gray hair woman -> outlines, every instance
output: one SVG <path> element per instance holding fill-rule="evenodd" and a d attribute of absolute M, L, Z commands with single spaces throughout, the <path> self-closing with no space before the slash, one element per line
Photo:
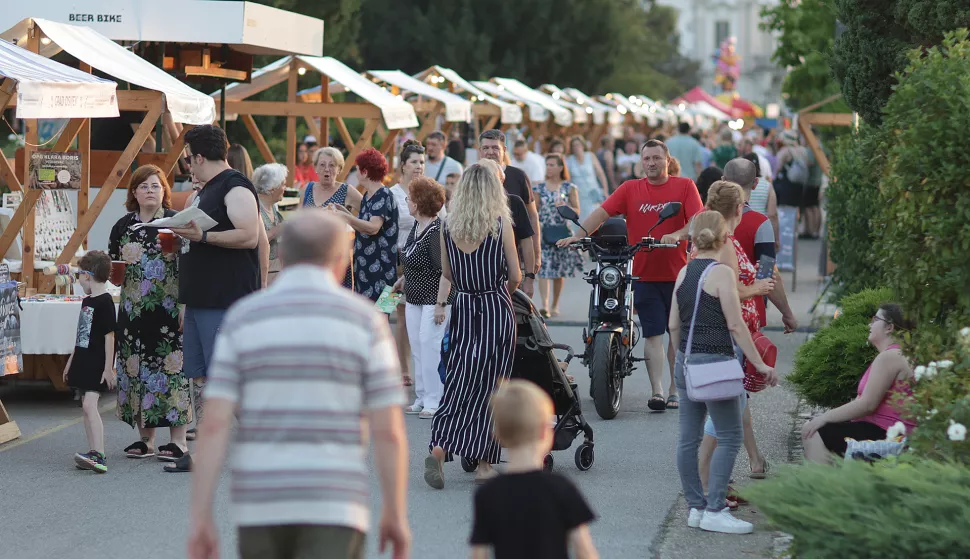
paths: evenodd
<path fill-rule="evenodd" d="M 276 163 L 261 165 L 253 172 L 253 183 L 258 194 L 260 215 L 269 241 L 269 264 L 267 284 L 272 282 L 281 268 L 278 258 L 278 240 L 282 225 L 283 217 L 277 207 L 278 202 L 283 198 L 288 171 L 286 166 Z"/>

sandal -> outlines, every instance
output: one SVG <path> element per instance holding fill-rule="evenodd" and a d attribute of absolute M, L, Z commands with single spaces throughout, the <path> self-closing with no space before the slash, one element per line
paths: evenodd
<path fill-rule="evenodd" d="M 770 465 L 766 458 L 764 461 L 763 472 L 756 472 L 752 471 L 749 475 L 749 478 L 759 480 L 767 479 L 766 478 L 770 468 Z"/>
<path fill-rule="evenodd" d="M 679 409 L 679 395 L 670 395 L 666 401 L 666 405 L 667 409 Z"/>
<path fill-rule="evenodd" d="M 165 445 L 158 447 L 158 455 L 157 459 L 160 461 L 169 462 L 175 462 L 180 458 L 186 454 L 176 443 L 170 443 Z"/>
<path fill-rule="evenodd" d="M 441 464 L 435 456 L 429 455 L 425 460 L 425 467 L 424 478 L 427 484 L 431 487 L 439 490 L 444 488 L 443 470 Z"/>
<path fill-rule="evenodd" d="M 547 319 L 551 317 L 550 313 L 547 309 L 543 309 L 539 311 L 539 313 L 542 317 Z"/>
<path fill-rule="evenodd" d="M 192 441 L 196 440 L 197 436 L 197 429 L 195 428 L 191 428 L 187 430 L 186 434 L 186 438 L 188 441 Z"/>
<path fill-rule="evenodd" d="M 413 379 L 408 375 L 403 375 L 403 385 L 407 387 L 409 387 L 413 386 Z"/>
<path fill-rule="evenodd" d="M 190 455 L 186 453 L 172 463 L 167 465 L 162 469 L 166 472 L 171 473 L 187 473 L 192 471 L 192 460 Z"/>
<path fill-rule="evenodd" d="M 554 308 L 551 312 L 551 317 L 558 317 L 560 314 L 560 312 L 558 308 Z"/>
<path fill-rule="evenodd" d="M 657 393 L 648 401 L 648 408 L 653 411 L 661 412 L 666 410 L 667 404 L 662 394 Z"/>
<path fill-rule="evenodd" d="M 127 458 L 136 459 L 140 459 L 149 458 L 155 456 L 156 452 L 150 448 L 147 444 L 148 439 L 142 439 L 130 445 L 124 449 Z"/>

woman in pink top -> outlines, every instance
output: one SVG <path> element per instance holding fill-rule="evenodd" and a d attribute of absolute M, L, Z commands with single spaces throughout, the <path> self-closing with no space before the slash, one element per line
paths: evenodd
<path fill-rule="evenodd" d="M 895 330 L 908 330 L 911 326 L 905 319 L 901 308 L 893 303 L 880 306 L 870 325 L 868 341 L 880 352 L 863 376 L 859 384 L 857 399 L 814 418 L 804 425 L 802 430 L 805 458 L 816 463 L 832 463 L 833 454 L 844 456 L 847 446 L 845 438 L 860 440 L 885 440 L 888 428 L 902 420 L 909 432 L 916 424 L 900 418 L 904 401 L 912 396 L 907 382 L 914 374 L 894 337 Z"/>

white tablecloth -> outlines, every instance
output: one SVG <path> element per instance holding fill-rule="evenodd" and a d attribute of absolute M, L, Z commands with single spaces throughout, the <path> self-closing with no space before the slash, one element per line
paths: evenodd
<path fill-rule="evenodd" d="M 67 302 L 55 301 L 36 302 L 22 301 L 23 310 L 21 314 L 21 345 L 23 354 L 55 354 L 68 355 L 74 350 L 79 316 L 81 305 L 81 301 L 71 301 Z"/>

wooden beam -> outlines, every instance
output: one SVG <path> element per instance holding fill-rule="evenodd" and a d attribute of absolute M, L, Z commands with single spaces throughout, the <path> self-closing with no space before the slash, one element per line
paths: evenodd
<path fill-rule="evenodd" d="M 350 149 L 346 161 L 348 162 L 341 171 L 336 179 L 339 181 L 343 181 L 349 173 L 358 154 L 371 145 L 371 139 L 377 127 L 378 123 L 377 119 L 369 119 L 366 123 L 363 131 L 357 142 Z"/>
<path fill-rule="evenodd" d="M 19 180 L 5 155 L 0 152 L 0 176 L 6 183 L 9 189 L 13 192 L 22 190 L 22 186 Z M 4 78 L 0 86 L 0 114 L 6 109 L 11 101 L 16 99 L 15 93 L 16 89 L 16 82 L 9 78 Z"/>
<path fill-rule="evenodd" d="M 25 216 L 22 236 L 23 248 L 21 280 L 28 288 L 35 285 L 33 280 L 34 274 L 34 268 L 36 221 L 36 213 L 32 206 Z M 39 121 L 35 119 L 24 119 L 25 129 L 24 162 L 23 175 L 20 182 L 29 189 L 30 166 L 31 156 L 37 149 L 39 142 Z M 26 49 L 34 53 L 39 53 L 41 30 L 36 26 L 34 21 L 30 19 L 28 30 Z"/>
<path fill-rule="evenodd" d="M 838 93 L 830 96 L 822 101 L 812 104 L 798 111 L 798 113 L 800 116 L 830 103 L 842 97 L 842 93 Z"/>
<path fill-rule="evenodd" d="M 153 132 L 155 125 L 163 110 L 163 102 L 160 95 L 154 105 L 149 109 L 128 145 L 119 158 L 89 209 L 83 220 L 79 220 L 77 227 L 56 262 L 58 264 L 67 264 L 73 258 L 81 243 L 82 238 L 88 234 L 95 221 L 128 170 L 149 135 Z"/>
<path fill-rule="evenodd" d="M 9 223 L 0 237 L 0 254 L 6 254 L 10 247 L 14 242 L 18 234 L 20 234 L 28 213 L 32 213 L 35 205 L 42 191 L 38 190 L 26 190 L 23 199 L 11 218 Z"/>
<path fill-rule="evenodd" d="M 441 103 L 437 103 L 432 110 L 425 114 L 421 126 L 415 135 L 415 139 L 421 143 L 436 127 L 437 117 L 444 111 L 444 105 Z"/>
<path fill-rule="evenodd" d="M 12 420 L 1 401 L 0 404 L 0 444 L 19 438 L 21 433 L 17 423 Z"/>
<path fill-rule="evenodd" d="M 193 125 L 187 124 L 183 126 L 181 131 L 171 147 L 161 168 L 167 175 L 172 173 L 182 155 L 185 148 L 185 134 L 195 126 Z"/>
<path fill-rule="evenodd" d="M 80 188 L 78 194 L 78 221 L 83 220 L 88 211 L 90 197 L 91 151 L 91 123 L 90 119 L 86 119 L 85 124 L 79 132 L 78 139 L 78 150 L 81 155 L 81 167 Z M 86 234 L 82 241 L 82 246 L 86 249 L 88 246 L 88 238 Z"/>
<path fill-rule="evenodd" d="M 351 136 L 343 118 L 334 118 L 339 133 L 342 140 L 345 146 L 352 146 L 354 143 L 352 136 Z"/>
<path fill-rule="evenodd" d="M 381 112 L 379 108 L 373 105 L 362 103 L 298 103 L 263 101 L 227 101 L 226 109 L 228 113 L 243 115 L 295 117 L 327 117 L 334 118 L 338 117 L 371 119 L 381 117 Z"/>
<path fill-rule="evenodd" d="M 296 133 L 297 124 L 295 115 L 288 115 L 286 122 L 286 165 L 288 169 L 287 180 L 287 186 L 292 187 L 295 180 L 296 154 L 297 146 Z M 296 105 L 297 101 L 298 81 L 300 64 L 294 59 L 290 64 L 289 68 L 287 85 L 288 89 L 287 105 Z"/>
<path fill-rule="evenodd" d="M 252 116 L 247 114 L 242 114 L 240 117 L 250 135 L 256 143 L 257 148 L 266 163 L 275 163 L 277 162 L 265 139 L 258 128 Z"/>
<path fill-rule="evenodd" d="M 456 123 L 454 122 L 445 122 L 442 128 L 442 133 L 444 133 L 447 137 Z"/>
<path fill-rule="evenodd" d="M 321 147 L 326 147 L 328 144 L 326 136 L 322 137 L 321 130 L 317 123 L 315 119 L 310 117 L 304 117 L 305 122 L 308 128 L 310 134 L 317 138 L 318 142 Z M 324 121 L 328 121 L 325 118 Z"/>
<path fill-rule="evenodd" d="M 330 129 L 329 118 L 323 117 L 321 121 L 317 134 L 318 140 L 321 146 L 329 146 L 329 141 Z M 332 103 L 333 101 L 330 92 L 330 80 L 329 76 L 325 74 L 321 74 L 321 98 L 327 103 Z"/>
<path fill-rule="evenodd" d="M 53 152 L 63 152 L 68 151 L 79 132 L 86 121 L 86 119 L 75 118 L 69 120 L 52 149 Z"/>
<path fill-rule="evenodd" d="M 401 131 L 396 129 L 388 132 L 383 141 L 380 148 L 381 153 L 386 154 L 394 147 L 395 141 Z"/>
<path fill-rule="evenodd" d="M 489 130 L 495 128 L 499 121 L 499 116 L 495 115 L 490 117 L 484 127 L 484 130 Z"/>
<path fill-rule="evenodd" d="M 801 116 L 798 120 L 798 127 L 805 138 L 816 159 L 824 174 L 829 176 L 830 168 L 830 163 L 816 136 L 812 130 L 809 124 L 804 121 Z"/>
<path fill-rule="evenodd" d="M 853 126 L 855 119 L 851 113 L 807 113 L 798 116 L 799 123 L 803 122 L 810 125 L 823 126 Z"/>

